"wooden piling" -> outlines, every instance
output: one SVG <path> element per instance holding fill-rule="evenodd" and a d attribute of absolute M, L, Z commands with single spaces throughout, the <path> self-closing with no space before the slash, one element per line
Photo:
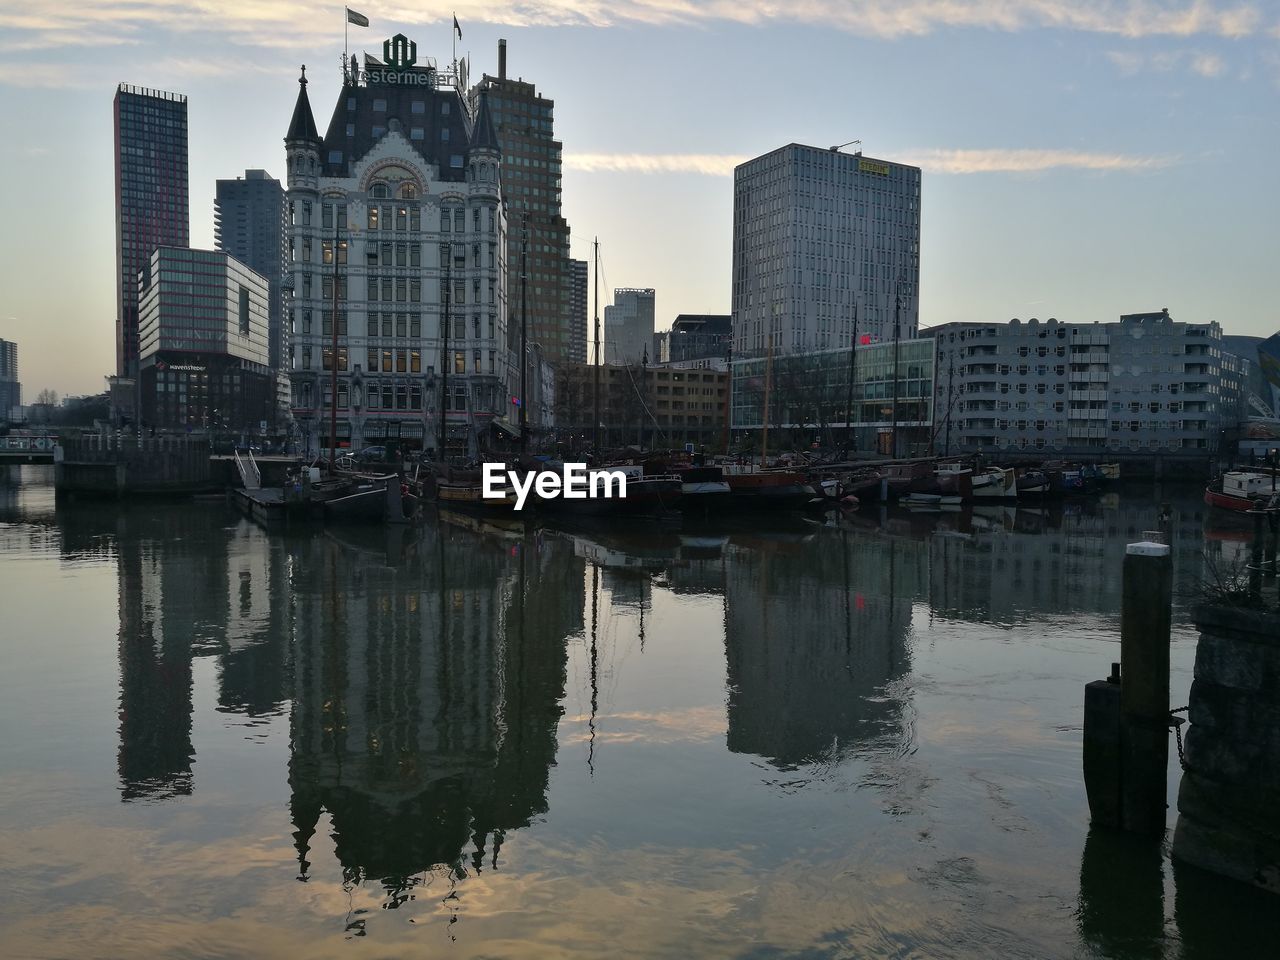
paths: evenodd
<path fill-rule="evenodd" d="M 1143 541 L 1128 545 L 1123 568 L 1121 627 L 1121 824 L 1124 830 L 1140 834 L 1161 835 L 1165 828 L 1167 790 L 1172 564 L 1169 545 Z"/>

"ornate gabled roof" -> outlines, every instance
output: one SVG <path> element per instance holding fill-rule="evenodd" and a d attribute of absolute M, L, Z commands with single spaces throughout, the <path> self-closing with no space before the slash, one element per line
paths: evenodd
<path fill-rule="evenodd" d="M 295 107 L 286 137 L 286 141 L 312 141 L 316 142 L 320 140 L 314 120 L 306 89 L 307 83 L 304 64 L 299 81 L 300 87 Z"/>
<path fill-rule="evenodd" d="M 470 139 L 469 149 L 473 151 L 485 149 L 500 153 L 501 150 L 493 128 L 487 93 L 482 91 L 479 98 L 480 102 Z"/>

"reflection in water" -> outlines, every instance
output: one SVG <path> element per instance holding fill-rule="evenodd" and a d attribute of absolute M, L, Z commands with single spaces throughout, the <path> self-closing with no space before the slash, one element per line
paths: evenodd
<path fill-rule="evenodd" d="M 591 953 L 601 935 L 659 954 L 696 955 L 758 947 L 757 954 L 1198 957 L 1265 954 L 1268 900 L 1164 860 L 1159 849 L 1088 830 L 1078 751 L 1079 677 L 1106 670 L 1117 615 L 1122 547 L 1155 525 L 1156 505 L 1146 498 L 1032 509 L 1002 507 L 931 516 L 866 510 L 844 520 L 773 527 L 531 529 L 518 522 L 452 518 L 425 528 L 268 535 L 218 505 L 54 505 L 50 488 L 27 473 L 0 477 L 0 546 L 8 557 L 52 558 L 59 578 L 41 603 L 75 603 L 77 578 L 110 570 L 118 676 L 118 750 L 115 769 L 91 775 L 57 825 L 71 832 L 131 822 L 149 857 L 132 892 L 178 889 L 150 875 L 220 886 L 215 906 L 154 894 L 166 920 L 189 908 L 201 922 L 241 913 L 319 956 L 348 900 L 401 908 L 433 882 L 444 912 L 472 918 L 458 955 Z M 29 848 L 63 874 L 102 881 L 60 886 L 63 904 L 136 917 L 136 904 L 113 892 L 112 865 L 63 847 Z M 1237 551 L 1238 536 L 1209 524 L 1195 496 L 1176 501 L 1173 535 L 1178 588 L 1201 576 L 1203 543 L 1222 559 Z M 189 849 L 206 841 L 254 856 L 210 880 L 195 876 Z M 253 738 L 281 737 L 254 753 L 271 783 L 235 778 L 247 728 Z M 19 901 L 46 948 L 30 954 L 75 954 L 31 901 Z M 368 930 L 354 910 L 344 931 L 399 956 L 394 923 Z M 241 789 L 244 820 L 204 815 Z M 660 943 L 639 905 L 670 909 Z M 1175 670 L 1189 677 L 1191 646 L 1175 637 Z M 551 781 L 560 745 L 576 752 Z M 165 924 L 135 920 L 161 944 Z"/>
<path fill-rule="evenodd" d="M 310 849 L 323 813 L 329 816 L 335 849 L 347 881 L 381 880 L 391 906 L 406 899 L 412 888 L 440 873 L 454 880 L 496 864 L 504 833 L 545 812 L 548 773 L 556 755 L 555 731 L 564 690 L 565 636 L 582 628 L 581 568 L 552 544 L 533 537 L 511 543 L 485 539 L 444 526 L 442 536 L 429 537 L 390 563 L 384 552 L 349 547 L 328 536 L 301 543 L 292 559 L 292 616 L 295 659 L 289 781 L 301 880 L 308 877 Z"/>
<path fill-rule="evenodd" d="M 725 560 L 726 633 L 725 642 L 729 686 L 727 747 L 734 752 L 756 754 L 788 767 L 815 762 L 831 764 L 886 736 L 896 751 L 910 746 L 899 742 L 904 705 L 884 690 L 911 668 L 907 648 L 912 600 L 927 581 L 927 552 L 919 541 L 852 537 L 842 531 L 790 544 L 773 544 L 766 550 L 732 543 Z"/>

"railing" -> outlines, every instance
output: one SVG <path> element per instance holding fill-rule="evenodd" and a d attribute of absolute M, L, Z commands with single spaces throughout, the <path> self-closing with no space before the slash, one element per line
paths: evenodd
<path fill-rule="evenodd" d="M 242 457 L 237 449 L 233 453 L 235 463 L 240 476 L 243 488 L 247 490 L 255 490 L 261 488 L 261 478 L 256 462 L 252 462 L 252 456 L 250 452 L 248 462 Z"/>

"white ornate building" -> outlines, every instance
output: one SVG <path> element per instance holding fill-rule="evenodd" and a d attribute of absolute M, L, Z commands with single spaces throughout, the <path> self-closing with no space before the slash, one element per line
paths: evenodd
<path fill-rule="evenodd" d="M 307 450 L 315 453 L 329 448 L 332 363 L 337 362 L 337 445 L 355 450 L 396 438 L 407 449 L 437 450 L 443 409 L 451 452 L 472 452 L 499 434 L 509 433 L 520 374 L 508 340 L 506 292 L 506 221 L 501 196 L 501 155 L 483 95 L 473 118 L 452 79 L 439 76 L 434 63 L 416 64 L 416 45 L 399 34 L 384 44 L 384 63 L 367 56 L 363 70 L 352 60 L 325 136 L 318 136 L 306 90 L 305 68 L 286 142 L 291 265 L 286 295 L 293 414 Z M 332 334 L 336 304 L 337 358 Z M 450 322 L 443 339 L 441 327 L 445 316 Z"/>

